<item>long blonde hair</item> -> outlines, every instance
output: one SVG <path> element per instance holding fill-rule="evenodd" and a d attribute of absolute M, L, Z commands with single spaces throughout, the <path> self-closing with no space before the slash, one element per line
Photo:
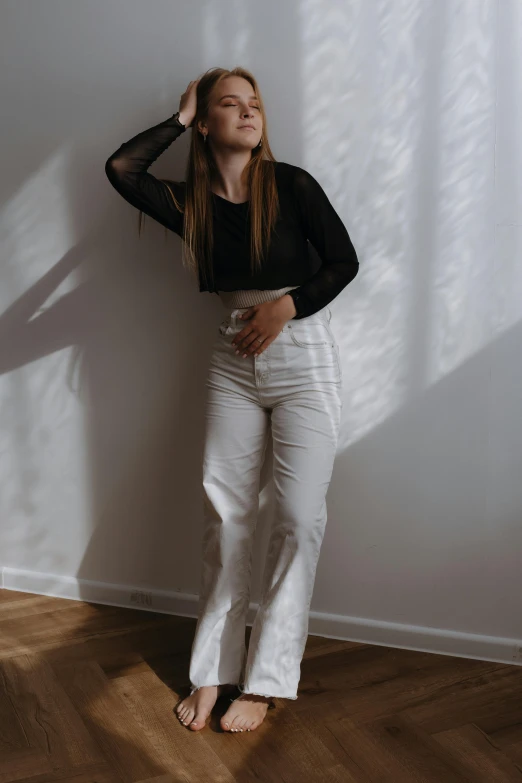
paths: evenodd
<path fill-rule="evenodd" d="M 210 69 L 201 77 L 197 87 L 197 107 L 193 122 L 190 148 L 186 169 L 186 193 L 184 206 L 179 203 L 167 181 L 163 180 L 171 195 L 176 209 L 184 215 L 183 226 L 182 263 L 203 282 L 210 291 L 214 290 L 214 280 L 212 260 L 213 236 L 211 176 L 216 170 L 215 161 L 208 145 L 197 129 L 198 120 L 204 121 L 208 115 L 213 90 L 220 81 L 229 76 L 238 76 L 248 80 L 257 96 L 263 121 L 262 143 L 254 149 L 245 169 L 249 191 L 251 270 L 252 274 L 261 269 L 263 259 L 268 249 L 271 233 L 279 215 L 279 201 L 273 164 L 268 161 L 275 162 L 268 140 L 266 115 L 261 95 L 255 77 L 247 70 L 239 66 L 230 70 L 218 67 Z M 140 236 L 144 214 L 140 209 L 137 234 Z"/>

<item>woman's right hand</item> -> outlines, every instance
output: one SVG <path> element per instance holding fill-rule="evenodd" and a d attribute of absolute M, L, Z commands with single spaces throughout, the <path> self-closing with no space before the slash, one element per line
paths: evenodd
<path fill-rule="evenodd" d="M 197 103 L 197 89 L 200 79 L 198 79 L 190 82 L 186 90 L 182 95 L 180 100 L 179 109 L 180 114 L 179 117 L 180 122 L 188 129 L 191 125 L 196 113 Z"/>

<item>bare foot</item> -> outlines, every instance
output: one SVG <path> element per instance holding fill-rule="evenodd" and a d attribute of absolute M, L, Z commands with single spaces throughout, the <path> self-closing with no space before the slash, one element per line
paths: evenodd
<path fill-rule="evenodd" d="M 207 719 L 218 697 L 235 689 L 235 684 L 225 684 L 217 686 L 202 686 L 191 695 L 179 702 L 175 709 L 180 722 L 195 731 L 200 730 L 205 726 Z"/>
<path fill-rule="evenodd" d="M 251 731 L 256 729 L 263 721 L 272 699 L 254 694 L 242 694 L 239 698 L 235 699 L 221 719 L 221 725 L 224 730 L 229 731 Z"/>

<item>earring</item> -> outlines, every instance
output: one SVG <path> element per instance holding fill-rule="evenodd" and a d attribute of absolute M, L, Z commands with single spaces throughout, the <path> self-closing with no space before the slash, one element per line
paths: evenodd
<path fill-rule="evenodd" d="M 203 134 L 204 142 L 205 144 L 207 140 L 207 134 Z"/>

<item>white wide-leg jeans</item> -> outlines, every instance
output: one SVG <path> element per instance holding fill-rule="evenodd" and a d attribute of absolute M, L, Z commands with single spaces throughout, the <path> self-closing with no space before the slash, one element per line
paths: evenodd
<path fill-rule="evenodd" d="M 331 477 L 340 429 L 342 405 L 342 374 L 338 347 L 330 326 L 331 311 L 326 307 L 310 316 L 287 322 L 280 334 L 258 357 L 237 355 L 230 341 L 249 323 L 238 316 L 249 308 L 228 309 L 218 329 L 208 372 L 203 463 L 204 520 L 198 618 L 188 671 L 193 692 L 202 686 L 235 683 L 242 692 L 296 700 L 301 664 L 308 633 L 308 617 L 317 566 L 327 518 L 326 495 Z M 249 606 L 252 546 L 259 506 L 260 473 L 270 425 L 272 434 L 275 507 L 263 577 L 262 593 L 247 649 L 245 645 L 245 621 Z"/>

